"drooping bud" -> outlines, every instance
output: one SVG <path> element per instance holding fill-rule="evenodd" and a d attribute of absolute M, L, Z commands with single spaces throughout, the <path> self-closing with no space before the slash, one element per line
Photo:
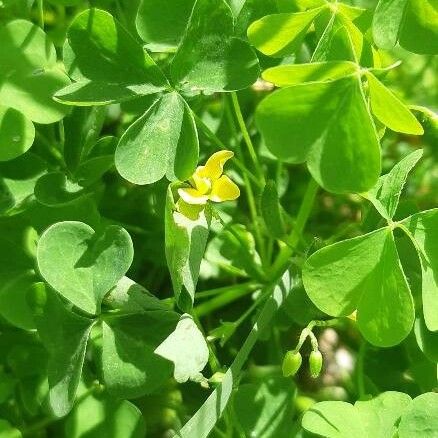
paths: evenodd
<path fill-rule="evenodd" d="M 283 375 L 286 377 L 295 375 L 299 369 L 302 363 L 302 357 L 299 351 L 291 350 L 286 353 L 283 360 L 282 369 Z"/>
<path fill-rule="evenodd" d="M 323 359 L 322 355 L 319 350 L 313 351 L 312 351 L 310 355 L 309 360 L 310 373 L 312 378 L 317 378 L 320 374 L 322 368 L 323 360 Z"/>

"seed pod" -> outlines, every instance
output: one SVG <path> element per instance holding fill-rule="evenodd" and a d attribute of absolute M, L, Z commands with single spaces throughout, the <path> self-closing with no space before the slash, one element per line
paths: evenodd
<path fill-rule="evenodd" d="M 317 351 L 312 351 L 309 358 L 310 373 L 312 377 L 313 378 L 317 378 L 319 375 L 321 371 L 323 362 L 323 358 L 321 353 L 319 352 L 321 351 L 315 350 Z"/>
<path fill-rule="evenodd" d="M 292 376 L 296 374 L 300 367 L 302 362 L 302 357 L 299 351 L 291 350 L 285 354 L 282 366 L 282 372 L 285 377 Z"/>

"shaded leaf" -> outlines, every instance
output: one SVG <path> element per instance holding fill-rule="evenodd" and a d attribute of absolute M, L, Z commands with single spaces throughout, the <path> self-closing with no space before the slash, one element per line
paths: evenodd
<path fill-rule="evenodd" d="M 319 309 L 333 316 L 347 316 L 357 309 L 357 319 L 359 328 L 368 341 L 377 346 L 389 346 L 398 344 L 410 333 L 414 319 L 414 311 L 413 300 L 399 260 L 392 233 L 389 229 L 384 228 L 362 236 L 347 240 L 325 247 L 311 255 L 307 260 L 303 269 L 303 282 L 309 296 Z"/>
<path fill-rule="evenodd" d="M 177 178 L 183 181 L 189 178 L 192 174 L 198 161 L 199 147 L 197 132 L 192 112 L 185 101 L 177 92 L 164 95 L 159 99 L 147 110 L 145 114 L 133 123 L 122 136 L 117 147 L 115 157 L 116 168 L 123 177 L 129 181 L 141 185 L 156 182 L 166 175 L 168 179 L 173 180 Z"/>
<path fill-rule="evenodd" d="M 49 290 L 45 292 L 40 290 L 40 296 L 33 302 L 37 312 L 35 317 L 38 331 L 44 345 L 49 353 L 48 373 L 49 383 L 49 399 L 51 408 L 55 416 L 60 417 L 65 416 L 73 406 L 82 371 L 88 340 L 93 323 L 92 319 L 85 318 L 74 313 L 67 309 L 56 295 Z"/>
<path fill-rule="evenodd" d="M 133 258 L 133 250 L 131 238 L 125 230 L 117 226 L 109 226 L 101 233 L 97 233 L 89 226 L 80 222 L 66 222 L 57 223 L 48 228 L 39 239 L 37 253 L 37 259 L 39 271 L 46 281 L 59 293 L 79 308 L 91 314 L 100 313 L 100 305 L 104 296 L 124 275 L 130 266 Z"/>
<path fill-rule="evenodd" d="M 422 269 L 422 287 L 423 309 L 424 316 L 427 328 L 431 331 L 438 331 L 438 209 L 433 209 L 415 214 L 404 220 L 402 222 L 408 229 L 416 242 Z"/>
<path fill-rule="evenodd" d="M 171 74 L 174 84 L 178 84 L 183 89 L 189 91 L 203 91 L 211 93 L 215 92 L 239 90 L 247 87 L 255 82 L 259 74 L 259 64 L 256 56 L 247 42 L 233 37 L 234 31 L 234 20 L 231 10 L 224 0 L 197 0 L 193 9 L 186 32 L 171 65 Z"/>

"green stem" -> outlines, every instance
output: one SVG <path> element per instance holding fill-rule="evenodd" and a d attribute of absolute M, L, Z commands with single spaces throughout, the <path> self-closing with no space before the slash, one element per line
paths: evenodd
<path fill-rule="evenodd" d="M 288 245 L 281 248 L 280 252 L 271 268 L 271 277 L 274 281 L 281 276 L 288 267 L 290 263 L 290 259 L 301 237 L 312 210 L 319 187 L 316 181 L 311 177 L 306 191 L 301 204 L 293 230 L 287 238 L 286 241 Z"/>
<path fill-rule="evenodd" d="M 357 358 L 357 387 L 359 398 L 359 400 L 364 400 L 366 395 L 365 389 L 364 374 L 364 360 L 366 348 L 366 341 L 362 340 L 359 350 Z"/>
<path fill-rule="evenodd" d="M 264 174 L 257 157 L 256 152 L 244 120 L 239 103 L 237 95 L 234 91 L 231 96 L 232 103 L 239 127 L 242 133 L 244 141 L 247 147 L 249 154 L 254 165 L 258 175 L 264 186 L 265 182 Z"/>
<path fill-rule="evenodd" d="M 214 311 L 227 305 L 243 297 L 248 295 L 258 289 L 258 285 L 249 284 L 244 288 L 238 286 L 231 288 L 226 292 L 206 302 L 199 305 L 194 308 L 193 313 L 199 318 L 209 314 Z"/>
<path fill-rule="evenodd" d="M 212 289 L 206 291 L 196 292 L 195 298 L 198 299 L 208 298 L 212 296 L 219 295 L 229 291 L 231 289 L 235 290 L 237 288 L 241 288 L 245 289 L 249 287 L 255 286 L 254 282 L 247 282 L 245 283 L 241 283 L 237 285 L 234 285 L 228 286 Z"/>
<path fill-rule="evenodd" d="M 43 0 L 37 0 L 38 12 L 39 18 L 39 22 L 40 26 L 44 31 L 44 9 Z"/>

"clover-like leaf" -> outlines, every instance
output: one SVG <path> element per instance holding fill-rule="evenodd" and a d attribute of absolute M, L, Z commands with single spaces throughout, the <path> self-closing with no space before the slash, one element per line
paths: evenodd
<path fill-rule="evenodd" d="M 35 133 L 35 129 L 31 121 L 22 113 L 12 108 L 0 106 L 0 161 L 7 161 L 15 158 L 26 152 L 33 144 Z"/>
<path fill-rule="evenodd" d="M 410 333 L 414 320 L 414 309 L 412 296 L 400 263 L 392 233 L 389 228 L 384 228 L 365 235 L 333 244 L 317 251 L 308 258 L 303 269 L 303 282 L 309 297 L 320 310 L 333 316 L 347 316 L 357 309 L 357 319 L 359 328 L 366 339 L 371 343 L 378 346 L 389 346 L 398 344 Z"/>
<path fill-rule="evenodd" d="M 74 201 L 79 197 L 84 195 L 85 191 L 81 186 L 67 179 L 67 176 L 62 172 L 50 172 L 40 177 L 36 183 L 34 191 L 36 199 L 44 205 L 51 206 L 61 205 L 70 203 Z"/>
<path fill-rule="evenodd" d="M 88 340 L 94 320 L 78 315 L 67 309 L 54 292 L 44 289 L 34 302 L 36 316 L 35 317 L 38 331 L 44 345 L 49 353 L 48 373 L 49 385 L 49 400 L 53 413 L 58 417 L 65 416 L 73 406 L 82 371 Z"/>
<path fill-rule="evenodd" d="M 174 331 L 155 349 L 155 353 L 174 363 L 174 377 L 177 382 L 182 383 L 190 379 L 197 379 L 207 363 L 209 355 L 209 351 L 204 337 L 191 316 L 183 313 Z"/>
<path fill-rule="evenodd" d="M 175 50 L 184 34 L 195 2 L 195 0 L 142 0 L 139 6 L 136 19 L 136 28 L 141 38 L 147 43 L 146 47 L 152 51 L 162 52 Z"/>
<path fill-rule="evenodd" d="M 184 90 L 191 91 L 203 91 L 211 93 L 215 92 L 239 90 L 247 87 L 255 82 L 259 74 L 259 64 L 255 54 L 247 42 L 234 37 L 234 21 L 232 11 L 224 0 L 197 0 L 194 7 L 184 36 L 171 64 L 171 74 L 173 82 Z"/>
<path fill-rule="evenodd" d="M 132 241 L 129 235 L 124 229 L 117 226 L 110 226 L 101 233 L 97 233 L 89 226 L 80 222 L 66 222 L 57 223 L 48 228 L 42 235 L 38 243 L 37 254 L 38 267 L 41 274 L 50 286 L 76 306 L 87 313 L 94 314 L 99 313 L 101 302 L 106 293 L 122 278 L 132 263 L 133 255 Z"/>
<path fill-rule="evenodd" d="M 373 19 L 373 36 L 376 43 L 380 48 L 390 49 L 394 47 L 398 40 L 402 47 L 415 53 L 424 54 L 434 54 L 438 53 L 437 31 L 436 24 L 438 17 L 438 10 L 434 4 L 434 0 L 379 0 Z"/>
<path fill-rule="evenodd" d="M 423 310 L 425 320 L 427 328 L 431 331 L 438 331 L 438 209 L 433 209 L 415 214 L 403 220 L 402 223 L 410 232 L 415 242 L 422 269 L 422 288 Z"/>
<path fill-rule="evenodd" d="M 389 173 L 379 178 L 377 184 L 367 193 L 363 195 L 370 200 L 380 214 L 387 220 L 391 220 L 395 214 L 398 206 L 400 196 L 409 173 L 423 155 L 423 150 L 417 150 L 408 155 L 393 167 Z"/>
<path fill-rule="evenodd" d="M 152 59 L 120 23 L 106 11 L 95 9 L 91 9 L 83 12 L 76 17 L 70 26 L 64 48 L 64 60 L 69 74 L 76 82 L 56 93 L 56 99 L 67 104 L 78 105 L 92 105 L 105 104 L 127 100 L 149 94 L 160 92 L 169 86 L 166 78 Z"/>
<path fill-rule="evenodd" d="M 370 94 L 371 106 L 372 111 L 379 121 L 394 131 L 414 135 L 422 135 L 424 131 L 421 125 L 407 107 L 370 72 L 369 71 L 366 75 L 368 82 Z"/>
<path fill-rule="evenodd" d="M 416 339 L 418 345 L 420 349 L 423 353 L 430 361 L 438 364 L 438 332 L 432 332 L 427 329 L 423 316 L 420 316 L 416 318 L 414 329 Z"/>
<path fill-rule="evenodd" d="M 438 393 L 425 393 L 415 398 L 412 402 L 410 408 L 401 418 L 398 430 L 398 434 L 400 438 L 409 438 L 413 437 L 418 438 L 433 438 L 438 436 Z"/>
<path fill-rule="evenodd" d="M 270 56 L 281 57 L 291 54 L 298 49 L 308 30 L 312 23 L 325 9 L 323 6 L 317 8 L 308 10 L 303 12 L 274 14 L 265 16 L 258 20 L 252 23 L 248 29 L 248 37 L 250 42 L 260 51 L 264 54 Z"/>
<path fill-rule="evenodd" d="M 26 118 L 38 123 L 46 124 L 55 122 L 63 118 L 69 109 L 53 101 L 52 97 L 55 91 L 69 83 L 69 79 L 57 63 L 55 48 L 42 29 L 34 24 L 24 20 L 14 20 L 0 27 L 0 68 L 0 101 L 2 106 L 11 107 L 23 113 Z"/>
<path fill-rule="evenodd" d="M 164 95 L 159 99 L 147 110 L 145 114 L 133 123 L 122 136 L 117 147 L 115 157 L 116 168 L 123 177 L 129 181 L 141 185 L 156 182 L 166 175 L 169 180 L 177 179 L 184 180 L 190 177 L 194 170 L 198 160 L 199 149 L 198 136 L 192 112 L 182 97 L 176 91 Z"/>
<path fill-rule="evenodd" d="M 113 395 L 119 398 L 129 398 L 138 397 L 154 391 L 166 382 L 172 376 L 172 365 L 166 360 L 154 353 L 155 349 L 166 339 L 176 326 L 179 314 L 169 310 L 148 310 L 144 308 L 139 312 L 123 311 L 118 315 L 105 319 L 103 323 L 102 362 L 103 377 L 105 384 Z"/>
<path fill-rule="evenodd" d="M 256 121 L 268 148 L 277 158 L 289 162 L 298 163 L 307 161 L 309 170 L 318 183 L 328 190 L 337 193 L 366 191 L 375 184 L 380 173 L 380 147 L 374 124 L 370 116 L 364 96 L 361 81 L 356 77 L 349 76 L 340 79 L 323 83 L 313 82 L 286 87 L 273 93 L 263 100 L 257 109 Z"/>
<path fill-rule="evenodd" d="M 291 420 L 294 414 L 294 402 L 296 394 L 296 388 L 292 379 L 281 377 L 273 377 L 262 380 L 258 383 L 240 384 L 233 398 L 233 409 L 237 420 L 245 432 L 245 436 L 270 437 L 284 437 L 290 435 Z"/>
<path fill-rule="evenodd" d="M 196 287 L 199 275 L 200 265 L 203 257 L 209 232 L 211 217 L 210 213 L 205 209 L 199 213 L 198 218 L 192 219 L 177 211 L 172 192 L 172 187 L 169 186 L 166 202 L 165 225 L 165 238 L 166 256 L 167 262 L 171 276 L 173 288 L 177 304 L 183 311 L 190 311 L 193 304 Z"/>
<path fill-rule="evenodd" d="M 89 395 L 80 400 L 66 420 L 65 427 L 65 438 L 80 438 L 86 436 L 95 436 L 125 438 L 142 438 L 146 436 L 146 427 L 144 419 L 140 410 L 132 403 L 126 400 L 119 400 L 106 396 L 99 396 Z"/>
<path fill-rule="evenodd" d="M 302 426 L 308 432 L 326 438 L 334 438 L 352 436 L 359 438 L 369 438 L 365 430 L 359 414 L 351 404 L 340 401 L 323 401 L 312 406 L 305 414 L 302 420 Z"/>
<path fill-rule="evenodd" d="M 302 421 L 303 428 L 308 432 L 327 438 L 336 438 L 353 436 L 363 438 L 387 438 L 395 436 L 397 432 L 397 428 L 400 417 L 410 409 L 412 402 L 410 396 L 406 394 L 398 392 L 384 392 L 377 397 L 366 401 L 359 401 L 352 405 L 348 403 L 340 401 L 326 401 L 317 403 L 310 408 L 305 414 Z"/>

